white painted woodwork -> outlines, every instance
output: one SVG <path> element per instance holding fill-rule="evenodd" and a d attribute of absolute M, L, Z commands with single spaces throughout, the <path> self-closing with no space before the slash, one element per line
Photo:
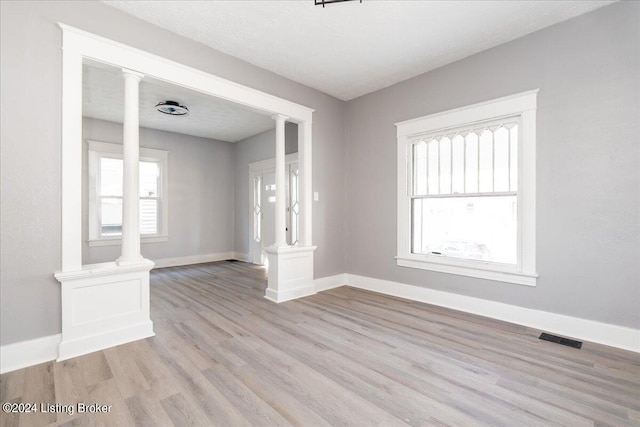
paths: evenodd
<path fill-rule="evenodd" d="M 298 124 L 298 144 L 299 166 L 299 201 L 300 205 L 299 230 L 299 245 L 303 247 L 312 245 L 312 173 L 312 123 L 310 120 Z"/>
<path fill-rule="evenodd" d="M 287 246 L 286 237 L 286 214 L 285 210 L 286 204 L 285 198 L 286 196 L 285 181 L 286 177 L 285 164 L 285 123 L 288 117 L 279 114 L 272 117 L 276 122 L 275 179 L 275 183 L 276 187 L 275 192 L 275 238 L 274 247 L 281 247 Z"/>
<path fill-rule="evenodd" d="M 345 274 L 344 282 L 349 286 L 406 299 L 422 302 L 513 323 L 548 332 L 611 346 L 635 352 L 640 353 L 640 330 L 632 328 L 532 309 L 448 292 L 440 291 L 419 286 L 351 274 Z"/>
<path fill-rule="evenodd" d="M 124 86 L 124 111 L 123 134 L 123 209 L 122 232 L 122 248 L 121 255 L 117 262 L 121 265 L 139 262 L 142 258 L 140 251 L 139 210 L 139 84 L 143 75 L 123 68 Z"/>
<path fill-rule="evenodd" d="M 62 224 L 61 271 L 55 273 L 55 277 L 61 283 L 62 301 L 62 336 L 59 348 L 59 360 L 154 335 L 149 313 L 149 272 L 154 263 L 140 256 L 140 240 L 137 213 L 137 188 L 133 188 L 138 176 L 134 169 L 125 167 L 129 171 L 124 198 L 136 201 L 127 210 L 127 219 L 123 219 L 123 253 L 120 262 L 82 266 L 82 71 L 83 61 L 97 62 L 132 71 L 125 74 L 126 107 L 135 105 L 136 114 L 128 107 L 125 113 L 125 144 L 124 163 L 131 163 L 137 152 L 138 101 L 137 87 L 139 83 L 135 73 L 229 101 L 268 114 L 281 116 L 282 159 L 284 159 L 284 118 L 297 123 L 300 129 L 299 148 L 303 162 L 300 169 L 301 181 L 300 187 L 302 235 L 301 246 L 291 249 L 295 252 L 305 253 L 303 262 L 295 268 L 291 268 L 291 253 L 276 252 L 272 265 L 275 271 L 281 271 L 270 282 L 285 285 L 295 283 L 313 291 L 313 252 L 316 248 L 311 245 L 311 143 L 312 109 L 120 43 L 59 23 L 62 30 L 62 91 Z M 135 293 L 139 310 L 123 312 L 120 303 L 122 298 L 132 299 Z M 288 298 L 300 297 L 310 293 L 302 289 L 289 291 Z M 284 296 L 276 295 L 275 301 L 283 300 Z M 280 257 L 284 264 L 279 266 Z"/>
<path fill-rule="evenodd" d="M 300 187 L 302 235 L 301 246 L 312 245 L 311 232 L 311 153 L 312 137 L 311 130 L 313 109 L 289 101 L 149 53 L 64 24 L 59 23 L 63 33 L 62 160 L 62 271 L 73 271 L 82 267 L 81 229 L 82 183 L 81 142 L 82 116 L 82 61 L 86 59 L 141 72 L 148 78 L 160 80 L 271 114 L 283 114 L 290 117 L 289 121 L 297 123 L 299 128 L 300 175 L 301 183 Z"/>
<path fill-rule="evenodd" d="M 268 256 L 269 273 L 268 276 L 268 286 L 265 294 L 265 298 L 277 303 L 311 295 L 316 294 L 315 285 L 313 279 L 313 253 L 317 247 L 298 247 L 294 246 L 280 247 L 272 246 L 264 249 Z"/>
<path fill-rule="evenodd" d="M 58 272 L 55 278 L 61 282 L 62 296 L 62 335 L 57 360 L 62 360 L 154 335 L 153 324 L 150 319 L 149 286 L 149 272 L 155 264 L 148 260 L 143 259 L 136 264 L 130 263 L 125 266 L 113 263 L 86 265 L 80 270 L 69 272 Z"/>
<path fill-rule="evenodd" d="M 61 265 L 62 271 L 70 271 L 79 269 L 82 265 L 82 120 L 82 65 L 83 57 L 80 50 L 74 46 L 74 35 L 67 31 L 63 31 L 62 68 L 62 136 L 61 171 L 62 184 L 61 193 L 62 222 L 61 227 L 61 250 L 62 254 Z"/>
<path fill-rule="evenodd" d="M 537 282 L 536 263 L 536 206 L 535 202 L 536 184 L 536 128 L 537 89 L 397 123 L 397 135 L 397 266 L 415 268 L 535 287 Z M 431 132 L 455 128 L 469 124 L 488 120 L 504 118 L 512 116 L 520 116 L 520 136 L 518 140 L 518 211 L 517 215 L 518 229 L 518 260 L 517 265 L 482 262 L 423 254 L 411 253 L 411 200 L 409 188 L 411 181 L 411 145 L 414 138 Z"/>

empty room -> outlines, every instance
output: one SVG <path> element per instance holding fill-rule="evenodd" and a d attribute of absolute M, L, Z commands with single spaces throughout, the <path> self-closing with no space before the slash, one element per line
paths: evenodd
<path fill-rule="evenodd" d="M 185 1 L 0 1 L 0 425 L 8 426 L 640 426 L 640 1 L 424 1 L 398 0 Z"/>

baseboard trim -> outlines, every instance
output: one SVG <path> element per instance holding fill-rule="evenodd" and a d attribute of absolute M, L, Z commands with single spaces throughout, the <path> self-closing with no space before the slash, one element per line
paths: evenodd
<path fill-rule="evenodd" d="M 521 325 L 544 331 L 640 353 L 640 330 L 584 319 L 507 304 L 400 283 L 350 274 L 346 274 L 346 282 L 348 286 L 431 304 Z"/>
<path fill-rule="evenodd" d="M 51 361 L 56 359 L 58 355 L 58 349 L 61 339 L 61 334 L 56 334 L 35 339 L 15 343 L 6 345 L 0 347 L 0 374 L 24 368 L 46 362 Z"/>
<path fill-rule="evenodd" d="M 237 259 L 238 252 L 221 252 L 223 253 L 218 253 L 195 255 L 182 257 L 168 258 L 153 260 L 155 264 L 154 269 L 161 268 L 180 266 L 203 263 L 227 260 L 230 259 Z"/>
<path fill-rule="evenodd" d="M 276 303 L 280 303 L 295 299 L 296 299 L 313 295 L 316 293 L 315 286 L 311 284 L 283 291 L 276 291 L 267 287 L 265 294 L 265 298 L 271 301 Z"/>
<path fill-rule="evenodd" d="M 319 292 L 328 290 L 343 286 L 347 284 L 346 274 L 338 274 L 336 275 L 319 278 L 314 279 L 314 283 L 316 292 Z"/>
<path fill-rule="evenodd" d="M 97 351 L 154 336 L 153 325 L 153 321 L 144 321 L 128 327 L 73 340 L 64 340 L 60 343 L 57 361 L 61 361 Z"/>
<path fill-rule="evenodd" d="M 244 262 L 251 262 L 250 259 L 250 254 L 246 253 L 236 252 L 232 253 L 234 254 L 233 259 Z"/>

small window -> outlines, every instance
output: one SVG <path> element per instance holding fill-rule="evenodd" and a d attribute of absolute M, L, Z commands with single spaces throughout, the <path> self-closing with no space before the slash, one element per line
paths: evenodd
<path fill-rule="evenodd" d="M 122 231 L 123 172 L 122 145 L 89 141 L 89 246 L 100 246 L 120 243 Z M 167 183 L 168 169 L 168 151 L 140 148 L 139 177 L 139 209 L 141 242 L 167 241 L 168 237 L 168 187 Z"/>
<path fill-rule="evenodd" d="M 398 265 L 535 286 L 535 119 L 536 91 L 522 94 L 403 122 L 398 124 Z"/>

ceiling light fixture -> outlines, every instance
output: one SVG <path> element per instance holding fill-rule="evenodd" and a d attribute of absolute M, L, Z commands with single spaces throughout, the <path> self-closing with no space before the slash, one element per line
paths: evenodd
<path fill-rule="evenodd" d="M 317 5 L 322 5 L 323 9 L 325 6 L 325 4 L 339 3 L 341 2 L 352 1 L 354 0 L 314 0 L 316 6 Z M 362 0 L 358 0 L 360 1 L 361 4 L 362 2 Z"/>
<path fill-rule="evenodd" d="M 188 114 L 189 112 L 188 108 L 179 104 L 178 102 L 172 101 L 167 100 L 159 103 L 155 106 L 158 111 L 165 114 L 177 116 L 183 116 Z"/>

